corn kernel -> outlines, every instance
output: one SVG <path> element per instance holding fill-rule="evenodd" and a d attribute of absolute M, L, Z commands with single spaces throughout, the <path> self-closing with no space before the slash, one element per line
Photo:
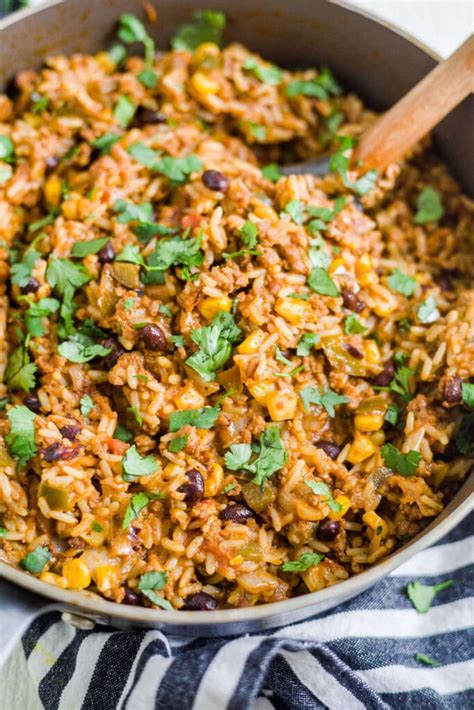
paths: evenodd
<path fill-rule="evenodd" d="M 342 507 L 337 511 L 330 510 L 329 514 L 329 518 L 333 520 L 338 520 L 342 518 L 347 512 L 350 507 L 351 503 L 350 499 L 344 495 L 339 495 L 333 500 Z"/>
<path fill-rule="evenodd" d="M 217 59 L 220 55 L 220 49 L 218 45 L 212 42 L 205 42 L 198 46 L 194 52 L 192 60 L 193 65 L 205 63 L 210 59 Z"/>
<path fill-rule="evenodd" d="M 254 208 L 254 212 L 257 217 L 261 219 L 266 219 L 274 221 L 278 220 L 278 216 L 274 209 L 270 206 L 262 202 L 258 202 Z"/>
<path fill-rule="evenodd" d="M 78 196 L 73 196 L 67 200 L 62 203 L 61 208 L 63 215 L 68 219 L 74 220 L 78 218 L 79 214 L 78 209 Z"/>
<path fill-rule="evenodd" d="M 359 431 L 364 432 L 373 432 L 377 431 L 383 427 L 384 421 L 384 416 L 381 414 L 356 414 L 354 421 L 355 428 Z"/>
<path fill-rule="evenodd" d="M 202 72 L 198 71 L 193 74 L 191 81 L 194 89 L 200 94 L 204 95 L 215 94 L 219 91 L 219 86 L 218 82 L 212 79 Z"/>
<path fill-rule="evenodd" d="M 269 393 L 266 398 L 266 403 L 270 416 L 273 421 L 282 421 L 292 419 L 294 418 L 298 400 L 297 394 L 284 391 L 275 391 Z"/>
<path fill-rule="evenodd" d="M 60 588 L 66 589 L 68 585 L 66 579 L 60 575 L 49 572 L 42 572 L 39 577 L 40 580 L 47 582 L 56 586 Z"/>
<path fill-rule="evenodd" d="M 79 590 L 87 588 L 91 583 L 91 574 L 86 564 L 80 558 L 69 560 L 64 563 L 62 572 L 65 579 L 66 579 L 68 588 Z"/>
<path fill-rule="evenodd" d="M 265 405 L 268 394 L 274 390 L 275 386 L 274 382 L 269 380 L 267 381 L 263 381 L 257 382 L 247 386 L 247 388 L 250 392 L 254 399 L 261 405 Z"/>
<path fill-rule="evenodd" d="M 388 526 L 384 519 L 379 516 L 375 511 L 369 511 L 362 516 L 362 520 L 368 527 L 372 529 L 375 534 L 378 538 L 386 537 L 389 531 Z"/>
<path fill-rule="evenodd" d="M 365 358 L 368 363 L 378 365 L 381 361 L 381 357 L 380 350 L 377 344 L 374 340 L 369 339 L 364 341 L 363 348 L 364 348 Z"/>
<path fill-rule="evenodd" d="M 237 555 L 230 560 L 230 564 L 233 566 L 240 566 L 244 561 L 244 557 L 243 559 L 242 555 Z"/>
<path fill-rule="evenodd" d="M 258 351 L 261 345 L 265 339 L 265 335 L 263 331 L 257 329 L 250 334 L 237 348 L 237 351 L 242 354 L 252 354 Z"/>
<path fill-rule="evenodd" d="M 107 564 L 96 567 L 93 574 L 96 583 L 99 590 L 103 593 L 111 590 L 112 587 L 117 586 L 119 579 L 119 569 L 117 565 Z"/>
<path fill-rule="evenodd" d="M 346 266 L 346 262 L 345 261 L 342 257 L 337 257 L 339 258 L 334 259 L 328 269 L 329 273 L 334 274 L 332 273 L 336 273 L 338 270 L 344 270 Z"/>
<path fill-rule="evenodd" d="M 174 402 L 179 409 L 197 409 L 204 406 L 205 401 L 202 395 L 191 385 L 184 386 L 173 399 Z"/>
<path fill-rule="evenodd" d="M 312 308 L 310 304 L 304 301 L 287 297 L 281 297 L 277 299 L 275 306 L 275 311 L 290 323 L 299 326 L 303 325 L 312 313 Z"/>
<path fill-rule="evenodd" d="M 397 307 L 397 303 L 395 298 L 379 299 L 374 306 L 374 310 L 377 315 L 382 318 L 388 317 Z"/>
<path fill-rule="evenodd" d="M 95 56 L 95 60 L 103 70 L 107 73 L 112 73 L 116 66 L 108 52 L 100 52 Z"/>
<path fill-rule="evenodd" d="M 211 470 L 209 475 L 205 482 L 204 493 L 206 497 L 212 497 L 216 496 L 219 492 L 222 486 L 224 479 L 224 474 L 222 466 L 219 464 L 215 463 L 211 466 Z"/>
<path fill-rule="evenodd" d="M 364 287 L 368 287 L 373 286 L 379 283 L 379 279 L 378 275 L 374 272 L 369 273 L 360 275 L 358 278 L 358 282 L 360 286 Z"/>
<path fill-rule="evenodd" d="M 372 270 L 373 264 L 372 259 L 369 254 L 365 254 L 359 258 L 356 263 L 355 269 L 358 276 L 368 273 Z"/>
<path fill-rule="evenodd" d="M 219 312 L 230 312 L 232 305 L 232 299 L 227 296 L 220 297 L 206 298 L 200 302 L 198 308 L 201 314 L 208 320 L 212 320 Z"/>
<path fill-rule="evenodd" d="M 356 432 L 356 436 L 351 446 L 347 458 L 350 463 L 357 464 L 363 461 L 369 457 L 375 452 L 376 448 L 375 444 L 366 436 Z"/>
<path fill-rule="evenodd" d="M 62 193 L 62 185 L 61 181 L 58 176 L 52 174 L 47 180 L 44 186 L 44 195 L 46 202 L 49 206 L 55 207 L 58 206 L 61 199 Z"/>
<path fill-rule="evenodd" d="M 385 442 L 386 436 L 385 438 L 385 433 L 383 429 L 379 429 L 379 430 L 372 433 L 371 433 L 369 437 L 372 442 L 377 446 L 382 446 Z"/>

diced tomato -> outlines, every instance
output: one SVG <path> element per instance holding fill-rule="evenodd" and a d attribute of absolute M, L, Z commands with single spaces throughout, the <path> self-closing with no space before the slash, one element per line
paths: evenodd
<path fill-rule="evenodd" d="M 113 438 L 109 438 L 108 443 L 108 447 L 111 453 L 118 455 L 123 455 L 128 448 L 128 444 L 118 439 Z"/>
<path fill-rule="evenodd" d="M 181 223 L 183 229 L 190 228 L 195 228 L 199 227 L 202 221 L 202 216 L 196 213 L 183 216 Z"/>

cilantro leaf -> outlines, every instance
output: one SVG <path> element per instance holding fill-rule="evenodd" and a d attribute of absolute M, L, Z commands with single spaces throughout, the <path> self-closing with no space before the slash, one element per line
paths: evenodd
<path fill-rule="evenodd" d="M 142 457 L 138 452 L 135 445 L 132 445 L 126 452 L 122 460 L 122 477 L 124 481 L 132 482 L 137 478 L 144 476 L 148 476 L 156 472 L 158 468 L 158 464 L 155 458 L 151 456 Z"/>
<path fill-rule="evenodd" d="M 216 44 L 220 44 L 222 40 L 222 34 L 226 24 L 226 19 L 224 13 L 218 11 L 208 10 L 193 12 L 192 21 L 180 27 L 178 31 L 172 40 L 171 45 L 174 50 L 181 50 L 194 51 L 201 44 L 208 42 L 212 42 Z"/>
<path fill-rule="evenodd" d="M 430 296 L 422 302 L 418 308 L 417 313 L 418 318 L 422 323 L 429 324 L 436 322 L 440 317 L 440 313 L 437 307 L 437 302 L 434 296 Z"/>
<path fill-rule="evenodd" d="M 170 415 L 169 426 L 170 433 L 177 431 L 182 427 L 188 425 L 203 429 L 211 429 L 219 415 L 220 410 L 219 407 L 211 407 L 207 406 L 199 409 L 191 409 L 172 412 Z"/>
<path fill-rule="evenodd" d="M 127 13 L 120 15 L 118 36 L 124 43 L 129 44 L 136 42 L 140 42 L 144 45 L 145 53 L 145 65 L 148 67 L 152 65 L 154 57 L 155 46 L 153 40 L 147 32 L 142 22 L 132 14 Z"/>
<path fill-rule="evenodd" d="M 13 264 L 11 268 L 11 279 L 12 283 L 23 287 L 27 286 L 32 274 L 33 269 L 37 260 L 41 258 L 41 254 L 33 249 L 28 249 L 25 253 L 21 262 Z"/>
<path fill-rule="evenodd" d="M 252 57 L 246 59 L 243 65 L 243 69 L 250 71 L 260 81 L 269 85 L 277 85 L 281 83 L 282 77 L 281 69 L 274 65 L 265 65 L 258 62 Z"/>
<path fill-rule="evenodd" d="M 118 222 L 123 224 L 135 221 L 142 222 L 148 222 L 153 220 L 153 206 L 149 203 L 135 204 L 122 199 L 120 199 L 115 202 L 113 207 L 115 212 L 119 213 L 117 220 Z"/>
<path fill-rule="evenodd" d="M 79 332 L 58 345 L 58 351 L 61 356 L 74 363 L 85 363 L 90 361 L 96 357 L 103 357 L 110 353 L 112 348 L 107 348 L 100 344 L 96 343 L 91 337 Z"/>
<path fill-rule="evenodd" d="M 84 395 L 80 400 L 80 408 L 81 414 L 85 417 L 87 417 L 93 409 L 94 405 L 92 398 L 88 395 Z"/>
<path fill-rule="evenodd" d="M 216 315 L 210 326 L 202 327 L 191 332 L 191 339 L 201 348 L 186 360 L 186 364 L 191 367 L 206 381 L 211 381 L 215 379 L 216 370 L 223 366 L 232 353 L 232 344 L 238 340 L 241 332 L 236 325 L 232 315 L 226 312 L 221 312 Z"/>
<path fill-rule="evenodd" d="M 50 256 L 46 272 L 46 279 L 52 288 L 56 289 L 60 295 L 64 294 L 68 286 L 72 286 L 75 290 L 88 283 L 92 279 L 92 275 L 86 270 L 82 264 L 76 264 L 68 259 Z"/>
<path fill-rule="evenodd" d="M 116 256 L 115 261 L 120 262 L 125 262 L 135 264 L 141 266 L 146 267 L 144 259 L 140 252 L 139 246 L 128 244 L 126 244 L 122 251 Z"/>
<path fill-rule="evenodd" d="M 384 419 L 393 426 L 397 425 L 400 415 L 400 409 L 396 404 L 390 403 L 387 408 Z"/>
<path fill-rule="evenodd" d="M 136 110 L 136 106 L 128 96 L 122 94 L 119 98 L 114 108 L 113 116 L 118 125 L 123 129 L 126 129 L 134 117 Z"/>
<path fill-rule="evenodd" d="M 402 454 L 394 445 L 387 443 L 381 449 L 381 455 L 387 467 L 396 472 L 406 477 L 409 477 L 415 475 L 419 464 L 422 458 L 419 452 L 411 450 L 406 454 Z"/>
<path fill-rule="evenodd" d="M 304 479 L 305 484 L 310 488 L 313 493 L 319 496 L 322 496 L 329 507 L 333 512 L 337 513 L 342 509 L 342 505 L 334 500 L 332 493 L 328 486 L 324 482 L 318 481 L 315 482 Z"/>
<path fill-rule="evenodd" d="M 417 212 L 414 219 L 415 223 L 422 224 L 438 221 L 444 214 L 444 208 L 442 202 L 440 193 L 434 188 L 430 186 L 425 186 L 418 197 L 417 204 Z"/>
<path fill-rule="evenodd" d="M 402 396 L 409 394 L 409 382 L 411 377 L 415 374 L 415 370 L 409 368 L 402 365 L 399 365 L 396 370 L 393 378 L 390 384 L 390 390 L 393 392 Z"/>
<path fill-rule="evenodd" d="M 160 239 L 156 244 L 155 249 L 148 259 L 148 266 L 163 272 L 172 266 L 184 266 L 182 277 L 186 279 L 190 278 L 191 274 L 190 270 L 200 266 L 204 260 L 204 255 L 201 249 L 201 237 L 196 238 L 192 237 L 185 239 L 178 236 Z"/>
<path fill-rule="evenodd" d="M 15 148 L 13 143 L 9 137 L 0 133 L 0 160 L 7 162 L 11 161 L 13 159 Z"/>
<path fill-rule="evenodd" d="M 462 400 L 466 405 L 470 407 L 474 407 L 474 384 L 466 383 L 468 382 L 463 382 L 461 386 L 462 392 Z"/>
<path fill-rule="evenodd" d="M 454 438 L 458 451 L 465 455 L 472 455 L 474 452 L 474 413 L 468 414 L 463 417 Z"/>
<path fill-rule="evenodd" d="M 297 560 L 285 562 L 281 566 L 282 571 L 287 572 L 299 572 L 304 571 L 315 565 L 319 563 L 324 559 L 325 555 L 318 553 L 307 552 L 302 554 Z"/>
<path fill-rule="evenodd" d="M 346 333 L 351 334 L 359 334 L 365 332 L 368 328 L 362 324 L 354 314 L 350 314 L 347 318 L 345 322 L 344 328 Z"/>
<path fill-rule="evenodd" d="M 346 178 L 345 184 L 356 192 L 359 196 L 363 196 L 373 189 L 377 180 L 378 172 L 376 169 L 371 169 L 354 182 L 352 182 Z"/>
<path fill-rule="evenodd" d="M 227 468 L 234 471 L 245 468 L 248 464 L 252 455 L 252 448 L 250 444 L 231 444 L 229 450 L 224 457 L 225 464 Z"/>
<path fill-rule="evenodd" d="M 20 566 L 31 574 L 38 574 L 43 571 L 43 570 L 51 556 L 49 549 L 46 547 L 37 546 L 35 550 L 29 553 L 19 561 Z"/>
<path fill-rule="evenodd" d="M 172 335 L 171 338 L 172 341 L 177 348 L 181 348 L 184 347 L 184 337 L 181 335 Z"/>
<path fill-rule="evenodd" d="M 164 175 L 176 184 L 184 183 L 191 173 L 200 171 L 202 169 L 203 165 L 202 161 L 195 155 L 191 155 L 174 158 L 166 156 L 158 160 L 153 166 L 153 170 Z"/>
<path fill-rule="evenodd" d="M 264 126 L 252 121 L 246 121 L 245 124 L 248 129 L 250 134 L 256 141 L 261 142 L 265 141 L 267 134 L 267 128 Z"/>
<path fill-rule="evenodd" d="M 416 289 L 417 283 L 415 279 L 403 273 L 399 268 L 395 268 L 387 279 L 387 281 L 391 289 L 407 297 L 412 297 Z"/>
<path fill-rule="evenodd" d="M 25 323 L 28 333 L 33 337 L 40 337 L 46 332 L 41 320 L 41 319 L 54 313 L 60 308 L 60 302 L 54 298 L 44 298 L 36 303 L 31 303 L 25 315 Z"/>
<path fill-rule="evenodd" d="M 158 157 L 155 151 L 145 144 L 140 142 L 132 143 L 128 148 L 128 152 L 135 160 L 149 169 L 153 169 Z"/>
<path fill-rule="evenodd" d="M 409 583 L 406 590 L 409 598 L 415 609 L 420 613 L 428 613 L 435 596 L 441 591 L 454 585 L 454 580 L 448 580 L 446 581 L 432 586 L 424 585 L 418 582 L 413 582 Z"/>
<path fill-rule="evenodd" d="M 285 95 L 290 98 L 295 96 L 302 95 L 317 98 L 323 101 L 328 100 L 328 94 L 324 87 L 319 83 L 317 79 L 311 80 L 295 80 L 286 85 L 285 90 Z"/>
<path fill-rule="evenodd" d="M 114 433 L 114 438 L 118 439 L 126 443 L 130 443 L 134 438 L 133 433 L 124 425 L 119 423 Z"/>
<path fill-rule="evenodd" d="M 109 241 L 109 238 L 99 238 L 92 240 L 88 241 L 76 242 L 73 246 L 71 254 L 74 257 L 82 258 L 89 255 L 98 253 Z"/>
<path fill-rule="evenodd" d="M 28 229 L 29 232 L 33 232 L 37 231 L 42 228 L 51 224 L 54 222 L 57 215 L 57 210 L 53 210 L 44 217 L 34 222 L 29 224 Z"/>
<path fill-rule="evenodd" d="M 315 267 L 312 271 L 307 281 L 309 287 L 318 294 L 332 297 L 336 297 L 340 295 L 340 293 L 336 285 L 327 271 L 321 267 Z"/>
<path fill-rule="evenodd" d="M 184 449 L 187 444 L 190 435 L 185 434 L 187 435 L 175 437 L 174 439 L 169 442 L 168 449 L 171 452 L 175 453 L 180 451 Z"/>
<path fill-rule="evenodd" d="M 131 522 L 138 517 L 142 509 L 146 507 L 150 500 L 149 496 L 144 492 L 140 492 L 139 494 L 133 495 L 129 504 L 127 507 L 122 524 L 122 529 L 128 528 Z"/>
<path fill-rule="evenodd" d="M 282 174 L 278 164 L 274 163 L 270 163 L 262 168 L 262 175 L 267 179 L 273 182 L 277 182 L 282 176 Z"/>
<path fill-rule="evenodd" d="M 110 132 L 98 137 L 98 138 L 91 142 L 91 146 L 99 150 L 102 156 L 108 154 L 110 151 L 111 147 L 121 139 L 121 135 L 111 132 Z"/>
<path fill-rule="evenodd" d="M 258 230 L 255 224 L 248 219 L 244 224 L 239 231 L 239 235 L 241 240 L 248 248 L 252 249 L 256 247 L 258 240 Z"/>
<path fill-rule="evenodd" d="M 299 356 L 309 356 L 313 347 L 319 342 L 320 338 L 319 334 L 315 333 L 304 333 L 300 338 L 298 342 L 296 353 Z"/>
<path fill-rule="evenodd" d="M 26 346 L 20 345 L 10 354 L 4 375 L 5 381 L 10 391 L 21 390 L 28 392 L 35 386 L 35 373 L 37 369 L 36 365 L 30 362 L 29 354 Z"/>
<path fill-rule="evenodd" d="M 7 443 L 13 456 L 17 459 L 20 466 L 22 467 L 34 456 L 37 451 L 35 443 L 35 435 L 34 422 L 36 414 L 25 406 L 18 405 L 11 408 L 7 413 L 7 417 L 10 423 L 10 432 L 4 437 Z"/>
<path fill-rule="evenodd" d="M 283 213 L 287 213 L 296 224 L 301 225 L 303 224 L 305 217 L 305 205 L 300 201 L 295 199 L 288 202 L 285 206 Z"/>
<path fill-rule="evenodd" d="M 155 592 L 162 590 L 166 584 L 168 580 L 167 574 L 164 572 L 149 572 L 144 574 L 140 578 L 138 588 L 152 603 L 166 610 L 172 610 L 172 606 L 169 601 L 168 601 Z"/>
<path fill-rule="evenodd" d="M 143 86 L 150 89 L 154 89 L 157 85 L 158 81 L 158 78 L 155 72 L 149 69 L 147 69 L 140 72 L 137 76 L 137 78 Z"/>
<path fill-rule="evenodd" d="M 339 395 L 330 389 L 322 391 L 310 386 L 302 388 L 299 393 L 304 405 L 306 412 L 310 412 L 310 404 L 316 404 L 324 408 L 330 417 L 335 417 L 335 406 L 347 403 L 350 401 L 348 397 L 344 395 Z"/>

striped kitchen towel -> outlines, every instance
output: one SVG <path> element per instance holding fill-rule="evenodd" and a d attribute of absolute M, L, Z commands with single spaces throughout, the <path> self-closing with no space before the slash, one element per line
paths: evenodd
<path fill-rule="evenodd" d="M 474 707 L 472 648 L 474 644 L 473 514 L 435 546 L 420 553 L 368 591 L 332 610 L 279 630 L 240 637 L 208 639 L 177 639 L 156 631 L 119 632 L 102 627 L 92 631 L 79 631 L 64 623 L 57 612 L 47 611 L 39 615 L 22 636 L 0 673 L 0 707 L 10 710 L 116 710 L 148 710 L 153 708 L 207 710 L 334 708 L 338 710 L 393 708 L 464 709 Z M 455 583 L 438 594 L 428 612 L 421 615 L 413 608 L 404 591 L 410 581 L 433 585 L 451 578 Z M 2 640 L 2 608 L 0 601 L 0 636 Z"/>

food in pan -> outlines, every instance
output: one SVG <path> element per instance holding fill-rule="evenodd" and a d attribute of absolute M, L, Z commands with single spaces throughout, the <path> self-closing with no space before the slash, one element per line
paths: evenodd
<path fill-rule="evenodd" d="M 381 174 L 349 163 L 356 137 L 377 117 L 353 94 L 345 92 L 327 68 L 287 71 L 236 43 L 220 49 L 224 18 L 217 12 L 201 12 L 173 38 L 172 51 L 158 52 L 140 20 L 126 15 L 119 20 L 119 43 L 95 56 L 49 57 L 40 71 L 20 71 L 0 101 L 0 201 L 1 347 L 4 384 L 0 388 L 0 559 L 61 588 L 92 591 L 119 603 L 175 609 L 210 610 L 273 602 L 327 587 L 373 566 L 416 534 L 443 510 L 466 476 L 474 455 L 473 206 L 427 143 Z M 328 151 L 332 154 L 328 176 L 282 176 L 280 166 Z M 144 45 L 143 57 L 128 51 L 136 40 Z"/>

